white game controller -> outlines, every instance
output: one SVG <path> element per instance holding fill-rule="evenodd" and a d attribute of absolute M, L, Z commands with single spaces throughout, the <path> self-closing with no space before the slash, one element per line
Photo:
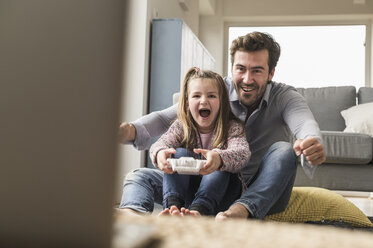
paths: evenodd
<path fill-rule="evenodd" d="M 302 153 L 300 157 L 301 161 L 301 166 L 303 167 L 304 171 L 308 178 L 312 179 L 316 169 L 318 165 L 310 165 L 308 161 L 306 159 L 303 153 Z"/>
<path fill-rule="evenodd" d="M 166 160 L 171 164 L 173 172 L 174 171 L 179 173 L 177 174 L 199 174 L 199 171 L 203 166 L 206 162 L 206 160 L 195 159 L 192 157 L 181 157 L 177 159 L 170 158 Z"/>

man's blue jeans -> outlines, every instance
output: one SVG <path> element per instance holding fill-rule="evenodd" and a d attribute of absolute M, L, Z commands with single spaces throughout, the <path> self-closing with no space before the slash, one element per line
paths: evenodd
<path fill-rule="evenodd" d="M 231 173 L 223 171 L 214 171 L 213 173 L 206 175 L 187 175 L 179 174 L 176 172 L 172 174 L 163 174 L 163 208 L 169 207 L 167 201 L 168 197 L 176 197 L 183 201 L 184 201 L 184 207 L 188 208 L 192 205 L 201 205 L 208 209 L 208 214 L 217 214 L 217 207 L 219 206 L 228 187 L 229 183 L 237 183 L 237 186 L 230 187 L 230 193 L 238 196 L 241 192 L 241 184 L 235 181 L 230 182 Z M 189 157 L 195 157 L 195 154 L 191 151 L 184 148 L 177 148 L 176 152 L 173 156 L 174 158 Z M 235 188 L 237 192 L 232 192 Z"/>
<path fill-rule="evenodd" d="M 286 207 L 290 197 L 295 178 L 297 165 L 297 158 L 290 143 L 286 142 L 277 142 L 270 147 L 263 159 L 260 167 L 256 175 L 249 184 L 247 189 L 241 197 L 233 196 L 229 187 L 223 198 L 222 203 L 218 207 L 218 211 L 223 211 L 229 208 L 229 204 L 225 204 L 233 199 L 238 199 L 234 203 L 242 204 L 250 213 L 253 218 L 262 219 L 268 214 L 273 214 L 283 211 Z M 141 212 L 152 212 L 154 207 L 154 201 L 161 205 L 163 197 L 162 195 L 163 171 L 146 168 L 140 169 L 136 169 L 127 175 L 124 184 L 122 198 L 119 208 L 129 208 Z"/>

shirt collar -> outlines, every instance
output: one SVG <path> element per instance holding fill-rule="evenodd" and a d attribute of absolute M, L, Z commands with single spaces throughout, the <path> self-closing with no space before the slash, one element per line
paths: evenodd
<path fill-rule="evenodd" d="M 266 102 L 267 106 L 268 105 L 270 94 L 272 87 L 272 81 L 271 81 L 267 84 L 266 88 L 265 93 L 264 91 L 263 97 L 261 101 L 260 106 L 262 106 L 263 102 Z"/>
<path fill-rule="evenodd" d="M 231 103 L 232 102 L 239 101 L 238 97 L 233 80 L 232 78 L 228 77 L 224 80 L 228 83 L 227 86 L 228 91 L 229 95 L 229 99 Z"/>

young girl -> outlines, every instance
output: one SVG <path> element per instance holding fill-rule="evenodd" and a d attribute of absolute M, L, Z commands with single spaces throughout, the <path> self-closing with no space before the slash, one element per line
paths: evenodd
<path fill-rule="evenodd" d="M 227 89 L 221 76 L 211 71 L 203 71 L 198 68 L 191 68 L 186 74 L 184 79 L 179 102 L 177 118 L 170 127 L 150 148 L 150 156 L 154 164 L 165 173 L 163 179 L 163 205 L 164 209 L 160 214 L 195 215 L 215 215 L 218 211 L 218 207 L 221 202 L 229 184 L 240 180 L 231 180 L 238 175 L 234 174 L 241 170 L 249 160 L 251 153 L 245 136 L 244 127 L 231 111 L 229 101 Z M 181 175 L 173 171 L 167 159 L 173 155 L 174 158 L 187 157 L 202 158 L 206 159 L 206 163 L 199 172 L 200 175 Z M 239 196 L 241 192 L 241 184 L 237 187 L 233 187 L 239 192 L 228 192 Z"/>

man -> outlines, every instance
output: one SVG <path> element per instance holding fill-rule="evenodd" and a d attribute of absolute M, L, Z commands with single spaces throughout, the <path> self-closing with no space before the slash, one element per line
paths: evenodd
<path fill-rule="evenodd" d="M 297 157 L 302 153 L 311 165 L 320 164 L 325 161 L 325 154 L 321 141 L 321 135 L 318 125 L 304 99 L 293 87 L 272 81 L 280 54 L 280 46 L 269 34 L 254 32 L 238 38 L 232 42 L 230 50 L 232 66 L 232 78 L 225 78 L 225 82 L 229 92 L 232 111 L 241 120 L 245 123 L 247 139 L 253 156 L 242 172 L 248 189 L 230 206 L 222 207 L 224 211 L 215 216 L 219 221 L 234 217 L 263 219 L 266 215 L 280 212 L 284 210 L 289 200 L 296 175 Z M 162 195 L 162 171 L 143 168 L 128 174 L 124 184 L 122 201 L 120 207 L 128 213 L 149 212 L 153 211 L 154 201 L 161 203 Z M 170 122 L 176 117 L 176 105 L 165 110 L 152 113 L 139 119 L 131 124 L 123 122 L 120 128 L 120 142 L 133 141 L 134 146 L 140 149 L 147 149 L 150 145 L 150 138 L 155 137 L 166 131 Z M 292 146 L 288 141 L 292 133 L 297 138 Z"/>

